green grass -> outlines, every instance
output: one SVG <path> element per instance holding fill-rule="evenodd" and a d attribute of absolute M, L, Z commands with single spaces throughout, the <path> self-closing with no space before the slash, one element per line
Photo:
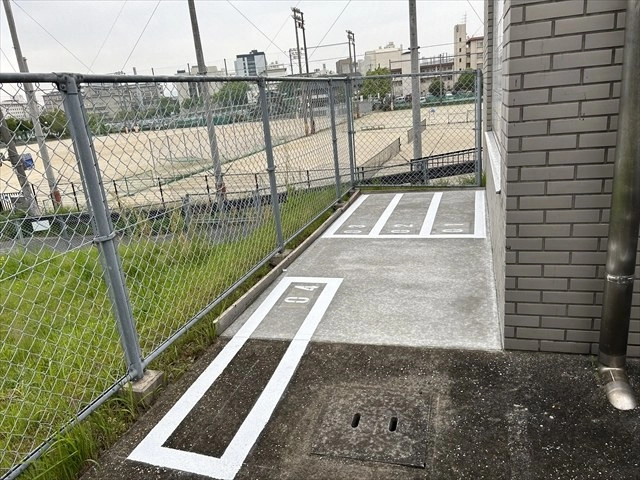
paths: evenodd
<path fill-rule="evenodd" d="M 105 390 L 126 371 L 96 249 L 91 247 L 62 254 L 46 250 L 35 255 L 22 250 L 0 256 L 0 280 L 4 293 L 0 311 L 0 359 L 4 372 L 0 385 L 0 476 L 54 433 L 96 396 Z M 194 232 L 173 235 L 172 239 L 162 241 L 144 234 L 149 232 L 142 227 L 136 234 L 136 240 L 119 246 L 124 271 L 143 352 L 145 356 L 215 298 L 224 293 L 248 271 L 275 248 L 275 232 L 270 207 L 265 206 L 263 224 L 242 238 L 212 246 L 207 237 Z M 25 472 L 25 478 L 70 479 L 106 446 L 112 444 L 138 414 L 131 402 L 112 398 L 86 421 L 56 439 L 54 447 Z M 215 318 L 269 270 L 263 267 L 154 362 L 154 367 L 164 370 L 174 379 L 215 339 Z M 335 200 L 335 189 L 328 188 L 309 192 L 290 192 L 287 202 L 281 206 L 285 238 L 290 237 Z M 172 218 L 172 227 L 181 232 L 183 224 Z M 302 234 L 308 234 L 313 225 Z"/>

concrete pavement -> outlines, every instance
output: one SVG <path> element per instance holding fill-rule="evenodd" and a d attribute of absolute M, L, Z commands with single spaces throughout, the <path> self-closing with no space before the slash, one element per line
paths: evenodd
<path fill-rule="evenodd" d="M 497 320 L 489 245 L 484 219 L 484 196 L 474 191 L 363 195 L 260 297 L 178 383 L 170 386 L 160 400 L 86 476 L 85 480 L 126 478 L 173 479 L 235 478 L 294 479 L 414 478 L 419 479 L 495 478 L 526 479 L 551 478 L 637 478 L 640 473 L 639 412 L 616 412 L 607 402 L 596 377 L 592 358 L 538 353 L 502 353 L 501 328 Z M 640 362 L 630 363 L 631 382 L 640 377 Z"/>

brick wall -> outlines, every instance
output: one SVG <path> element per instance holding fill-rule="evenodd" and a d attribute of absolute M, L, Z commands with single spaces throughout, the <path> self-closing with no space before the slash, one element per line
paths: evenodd
<path fill-rule="evenodd" d="M 626 0 L 564 0 L 558 1 L 506 0 L 504 4 L 503 103 L 504 131 L 493 133 L 505 147 L 500 154 L 506 166 L 506 186 L 503 192 L 506 212 L 505 291 L 505 348 L 557 352 L 596 353 L 599 333 L 612 175 L 616 141 Z M 634 294 L 628 355 L 640 357 L 640 294 Z M 491 224 L 499 222 L 500 210 L 490 206 Z"/>

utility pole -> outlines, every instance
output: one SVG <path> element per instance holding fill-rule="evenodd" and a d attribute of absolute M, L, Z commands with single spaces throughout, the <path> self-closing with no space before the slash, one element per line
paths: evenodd
<path fill-rule="evenodd" d="M 43 163 L 51 197 L 53 204 L 56 209 L 62 206 L 61 195 L 58 189 L 56 177 L 51 165 L 48 149 L 46 145 L 46 139 L 39 120 L 40 114 L 33 84 L 29 82 L 24 82 L 24 87 L 27 99 L 27 104 L 30 117 L 32 121 L 39 150 Z M 12 40 L 20 72 L 28 73 L 28 67 L 20 46 L 14 19 L 11 8 L 10 0 L 3 0 L 3 3 Z"/>
<path fill-rule="evenodd" d="M 412 102 L 413 136 L 413 159 L 417 160 L 422 158 L 422 133 L 420 123 L 420 89 L 419 66 L 419 52 L 417 32 L 416 0 L 409 0 L 410 36 L 411 70 Z"/>
<path fill-rule="evenodd" d="M 302 76 L 302 61 L 300 48 L 299 37 L 298 32 L 299 24 L 302 20 L 301 14 L 300 10 L 296 8 L 292 8 L 293 13 L 294 25 L 296 37 L 296 45 L 297 55 L 299 70 L 299 75 Z"/>
<path fill-rule="evenodd" d="M 301 64 L 298 29 L 302 30 L 304 55 L 305 59 L 305 65 L 306 75 L 309 76 L 309 66 L 304 18 L 304 13 L 297 8 L 293 7 L 292 9 L 296 32 L 296 39 L 299 58 L 299 65 L 301 70 Z M 313 116 L 312 95 L 313 84 L 307 89 L 307 93 L 305 101 L 305 106 L 308 102 L 310 126 L 307 123 L 306 112 L 305 115 L 305 134 L 314 134 L 316 130 L 314 117 Z"/>
<path fill-rule="evenodd" d="M 356 69 L 355 68 L 354 64 L 355 58 L 355 38 L 354 33 L 350 30 L 346 30 L 349 48 L 350 74 L 354 74 Z M 352 54 L 352 45 L 353 47 L 353 57 Z"/>
<path fill-rule="evenodd" d="M 223 211 L 226 188 L 224 184 L 218 147 L 214 123 L 209 86 L 208 82 L 200 83 L 203 87 L 205 113 L 207 117 L 207 127 L 214 170 L 216 198 L 218 213 Z M 194 40 L 198 70 L 198 74 L 203 76 L 207 74 L 207 69 L 203 53 L 194 0 L 188 0 L 188 4 Z"/>
<path fill-rule="evenodd" d="M 351 30 L 347 30 L 347 35 L 349 47 L 350 72 L 353 76 L 357 71 L 357 63 L 355 45 L 355 35 Z M 358 118 L 360 117 L 359 106 L 359 102 L 355 102 L 355 117 Z M 352 52 L 352 47 L 353 49 L 353 55 Z"/>

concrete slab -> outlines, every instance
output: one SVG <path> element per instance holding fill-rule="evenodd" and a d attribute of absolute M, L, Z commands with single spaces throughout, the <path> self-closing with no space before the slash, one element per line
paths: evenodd
<path fill-rule="evenodd" d="M 401 234 L 396 238 L 320 238 L 289 267 L 283 276 L 313 276 L 343 278 L 342 283 L 313 336 L 312 341 L 366 344 L 497 350 L 502 349 L 502 337 L 498 320 L 492 273 L 490 243 L 486 238 L 401 238 Z M 444 192 L 443 220 L 436 214 L 434 224 L 463 223 L 467 231 L 475 214 L 475 191 Z M 395 209 L 401 208 L 399 216 L 416 218 L 410 225 L 423 223 L 433 193 L 405 193 L 381 229 L 393 227 Z M 396 194 L 369 195 L 354 212 L 363 209 L 357 220 L 350 216 L 345 225 L 367 225 L 361 230 L 370 232 Z M 287 340 L 293 338 L 296 320 L 274 311 L 260 326 L 250 338 Z M 223 336 L 233 336 L 261 303 L 259 299 Z"/>
<path fill-rule="evenodd" d="M 419 479 L 516 479 L 569 478 L 573 479 L 636 478 L 640 467 L 640 443 L 636 440 L 640 422 L 638 411 L 620 412 L 609 405 L 595 375 L 591 357 L 540 353 L 436 350 L 383 346 L 311 343 L 280 404 L 235 478 L 244 479 Z M 317 425 L 328 405 L 339 391 L 378 392 L 381 388 L 396 392 L 406 392 L 406 398 L 427 396 L 431 404 L 425 451 L 425 468 L 312 454 Z M 162 397 L 119 443 L 83 476 L 82 480 L 120 480 L 124 478 L 142 478 L 150 480 L 204 480 L 212 477 L 126 460 L 129 454 L 176 402 L 228 343 L 222 338 L 179 382 L 168 387 Z M 189 427 L 190 442 L 203 444 L 214 441 L 209 436 L 229 436 L 226 431 L 211 432 L 207 427 L 212 412 L 220 411 L 222 399 L 206 393 L 201 403 L 203 416 Z M 246 357 L 269 355 L 269 349 L 282 349 L 282 342 L 263 342 L 248 340 Z M 630 361 L 629 368 L 632 385 L 637 391 L 640 375 L 640 361 Z M 230 404 L 242 399 L 242 394 L 225 398 Z M 226 427 L 222 422 L 221 430 L 233 430 L 232 424 Z M 248 362 L 238 366 L 247 370 L 252 364 Z"/>

